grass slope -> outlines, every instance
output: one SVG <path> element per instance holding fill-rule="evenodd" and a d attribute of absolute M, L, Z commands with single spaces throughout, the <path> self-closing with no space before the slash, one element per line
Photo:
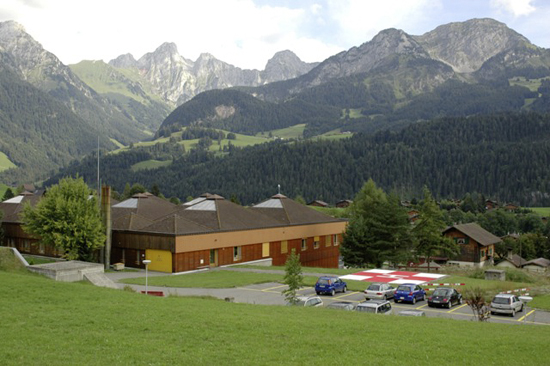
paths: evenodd
<path fill-rule="evenodd" d="M 170 297 L 166 298 L 148 297 L 130 292 L 98 288 L 82 283 L 62 283 L 22 273 L 0 271 L 0 281 L 3 285 L 0 300 L 1 333 L 0 352 L 3 365 L 73 365 L 77 364 L 96 365 L 116 364 L 149 365 L 181 364 L 204 365 L 298 365 L 327 364 L 364 365 L 368 354 L 368 363 L 373 365 L 392 364 L 414 365 L 431 363 L 472 365 L 485 364 L 541 364 L 539 356 L 550 336 L 550 327 L 483 323 L 434 318 L 425 319 L 340 312 L 322 308 L 301 308 L 239 304 L 209 299 Z M 335 352 L 326 352 L 327 339 Z"/>
<path fill-rule="evenodd" d="M 0 171 L 3 171 L 11 168 L 15 168 L 17 166 L 12 162 L 11 162 L 7 156 L 7 155 L 2 152 L 0 152 Z"/>

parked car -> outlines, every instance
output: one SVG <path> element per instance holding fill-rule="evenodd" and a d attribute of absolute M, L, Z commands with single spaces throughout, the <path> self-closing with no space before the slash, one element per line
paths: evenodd
<path fill-rule="evenodd" d="M 437 288 L 432 295 L 428 297 L 428 306 L 431 307 L 438 307 L 438 306 L 450 308 L 455 304 L 457 305 L 462 304 L 463 300 L 462 301 L 462 296 L 456 289 L 450 288 Z"/>
<path fill-rule="evenodd" d="M 315 285 L 315 290 L 317 295 L 324 294 L 329 294 L 334 296 L 336 292 L 341 292 L 345 293 L 347 290 L 347 284 L 338 277 L 336 276 L 321 276 L 317 281 Z"/>
<path fill-rule="evenodd" d="M 383 314 L 388 315 L 392 313 L 392 307 L 390 302 L 386 300 L 370 300 L 358 304 L 355 309 L 356 311 L 361 312 L 374 313 L 379 314 Z"/>
<path fill-rule="evenodd" d="M 396 303 L 402 301 L 411 302 L 414 304 L 418 301 L 422 301 L 426 299 L 426 294 L 425 290 L 418 285 L 414 284 L 402 284 L 397 287 L 394 296 L 394 300 Z"/>
<path fill-rule="evenodd" d="M 351 302 L 345 301 L 339 301 L 335 302 L 330 303 L 332 304 L 327 305 L 327 308 L 334 309 L 349 311 L 351 311 L 355 309 L 355 304 Z"/>
<path fill-rule="evenodd" d="M 524 305 L 522 301 L 516 296 L 512 294 L 497 294 L 491 302 L 490 308 L 491 314 L 499 313 L 500 314 L 510 314 L 513 318 L 516 312 L 522 312 Z"/>
<path fill-rule="evenodd" d="M 398 315 L 403 316 L 426 316 L 425 312 L 421 310 L 411 309 L 409 310 L 405 310 L 398 313 Z"/>
<path fill-rule="evenodd" d="M 390 299 L 394 297 L 395 288 L 386 283 L 373 283 L 364 291 L 366 300 L 375 299 L 381 299 L 385 300 Z"/>
<path fill-rule="evenodd" d="M 296 298 L 297 300 L 296 304 L 288 303 L 287 302 L 287 306 L 296 305 L 294 306 L 309 307 L 318 307 L 323 306 L 323 301 L 317 296 L 300 296 Z"/>

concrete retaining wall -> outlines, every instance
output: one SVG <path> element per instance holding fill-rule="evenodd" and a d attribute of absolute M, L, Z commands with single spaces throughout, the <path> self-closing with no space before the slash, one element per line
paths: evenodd
<path fill-rule="evenodd" d="M 88 273 L 104 273 L 104 268 L 103 264 L 99 264 L 79 261 L 69 261 L 65 262 L 51 263 L 36 265 L 32 265 L 27 267 L 30 271 L 44 275 L 57 281 L 68 282 L 75 282 L 84 280 L 84 275 Z"/>

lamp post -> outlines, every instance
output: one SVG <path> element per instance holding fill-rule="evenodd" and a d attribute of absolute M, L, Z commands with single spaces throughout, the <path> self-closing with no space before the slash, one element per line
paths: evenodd
<path fill-rule="evenodd" d="M 151 262 L 151 260 L 142 260 L 143 264 L 145 264 L 146 274 L 146 287 L 145 294 L 148 295 L 148 266 Z"/>

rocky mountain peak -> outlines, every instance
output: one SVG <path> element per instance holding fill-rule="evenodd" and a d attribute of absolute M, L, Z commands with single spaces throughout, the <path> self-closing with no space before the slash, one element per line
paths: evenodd
<path fill-rule="evenodd" d="M 109 61 L 109 65 L 119 68 L 128 68 L 137 67 L 139 63 L 135 59 L 132 54 L 129 53 L 118 56 L 116 59 Z"/>
<path fill-rule="evenodd" d="M 308 63 L 304 62 L 295 54 L 289 50 L 284 50 L 276 53 L 267 63 L 265 69 L 262 73 L 262 78 L 265 83 L 290 79 L 297 77 L 308 72 L 319 63 Z"/>
<path fill-rule="evenodd" d="M 492 19 L 474 19 L 463 22 L 459 22 L 442 25 L 421 36 L 414 37 L 429 53 L 433 58 L 446 63 L 453 67 L 455 71 L 464 73 L 478 70 L 485 61 L 499 53 L 521 45 L 530 43 L 525 37 L 507 27 L 505 24 Z"/>

